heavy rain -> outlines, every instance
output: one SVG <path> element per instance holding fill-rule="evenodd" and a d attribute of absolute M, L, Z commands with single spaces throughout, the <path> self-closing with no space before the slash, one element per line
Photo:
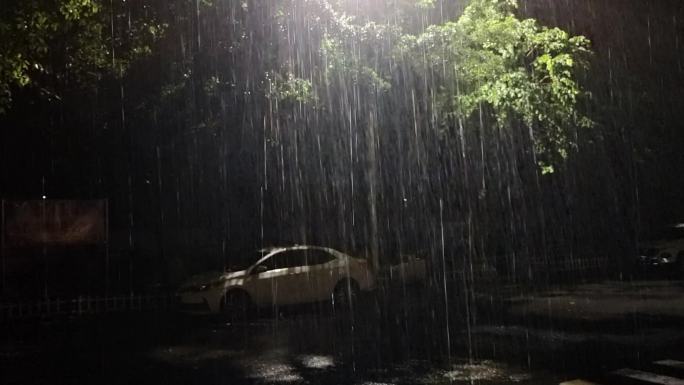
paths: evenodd
<path fill-rule="evenodd" d="M 684 384 L 684 3 L 674 0 L 6 0 L 0 6 L 0 384 L 562 384 L 567 385 Z"/>

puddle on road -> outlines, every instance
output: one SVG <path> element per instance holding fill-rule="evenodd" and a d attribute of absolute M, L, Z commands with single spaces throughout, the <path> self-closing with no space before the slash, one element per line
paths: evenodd
<path fill-rule="evenodd" d="M 590 341 L 595 342 L 601 342 L 615 344 L 632 345 L 643 344 L 646 340 L 651 344 L 656 344 L 665 345 L 679 339 L 684 339 L 684 332 L 674 329 L 656 328 L 643 330 L 637 334 L 622 334 L 599 332 L 575 332 L 559 330 L 550 330 L 527 328 L 520 326 L 479 326 L 473 328 L 472 332 L 476 334 L 504 337 L 533 338 L 539 342 L 549 345 L 549 349 L 560 349 L 564 346 L 559 342 L 574 343 L 582 343 Z"/>
<path fill-rule="evenodd" d="M 304 384 L 320 375 L 324 376 L 331 370 L 336 370 L 337 363 L 333 355 L 307 354 L 292 356 L 285 350 L 278 349 L 259 356 L 231 350 L 210 348 L 205 346 L 177 345 L 154 349 L 150 354 L 152 359 L 170 364 L 196 368 L 207 362 L 227 360 L 225 363 L 240 369 L 244 379 L 266 384 L 290 383 L 295 384 Z M 502 384 L 512 384 L 531 381 L 530 375 L 508 367 L 504 364 L 488 360 L 454 364 L 446 368 L 437 368 L 427 361 L 412 360 L 402 364 L 396 364 L 380 369 L 357 373 L 359 385 L 388 385 L 401 384 L 434 385 L 467 383 Z M 304 375 L 302 369 L 311 370 Z"/>
<path fill-rule="evenodd" d="M 512 369 L 503 364 L 489 360 L 477 361 L 470 363 L 465 362 L 454 364 L 447 368 L 435 368 L 428 362 L 414 360 L 402 365 L 396 365 L 387 369 L 381 369 L 373 372 L 376 377 L 375 382 L 363 382 L 362 385 L 401 384 L 440 385 L 463 383 L 468 384 L 475 382 L 486 384 L 512 384 L 530 381 L 533 377 L 526 373 Z"/>
<path fill-rule="evenodd" d="M 305 368 L 314 369 L 327 369 L 335 367 L 335 361 L 332 356 L 318 355 L 304 355 L 299 357 L 299 359 Z"/>
<path fill-rule="evenodd" d="M 203 346 L 180 345 L 180 346 L 161 347 L 153 350 L 150 354 L 151 358 L 158 361 L 176 365 L 192 366 L 207 361 L 223 359 L 230 357 L 235 357 L 238 353 L 231 350 L 210 348 Z"/>
<path fill-rule="evenodd" d="M 244 369 L 246 369 L 246 378 L 264 381 L 267 383 L 291 383 L 300 382 L 304 380 L 302 376 L 296 372 L 296 368 L 291 365 L 277 361 L 273 362 L 255 361 L 257 362 L 249 362 Z"/>
<path fill-rule="evenodd" d="M 444 373 L 444 377 L 445 377 L 452 381 L 487 380 L 491 380 L 504 377 L 504 374 L 501 369 L 490 362 L 486 362 L 479 364 L 473 364 L 455 365 L 453 369 Z"/>
<path fill-rule="evenodd" d="M 530 380 L 531 376 L 528 374 L 514 371 L 502 364 L 487 360 L 479 362 L 459 364 L 453 365 L 451 370 L 446 370 L 441 373 L 443 380 L 432 383 L 449 383 L 456 382 L 471 383 L 474 381 L 489 383 L 516 383 Z"/>

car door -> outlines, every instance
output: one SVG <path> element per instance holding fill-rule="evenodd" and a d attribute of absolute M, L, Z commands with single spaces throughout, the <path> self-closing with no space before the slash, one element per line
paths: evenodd
<path fill-rule="evenodd" d="M 302 302 L 302 289 L 301 282 L 305 280 L 306 276 L 306 263 L 304 250 L 299 249 L 292 249 L 279 252 L 272 255 L 254 268 L 258 273 L 254 275 L 253 280 L 255 287 L 255 302 L 260 305 L 288 305 Z"/>
<path fill-rule="evenodd" d="M 306 256 L 308 268 L 308 289 L 306 292 L 307 296 L 306 300 L 309 302 L 316 302 L 330 299 L 333 288 L 340 279 L 338 258 L 329 251 L 322 249 L 309 249 Z"/>

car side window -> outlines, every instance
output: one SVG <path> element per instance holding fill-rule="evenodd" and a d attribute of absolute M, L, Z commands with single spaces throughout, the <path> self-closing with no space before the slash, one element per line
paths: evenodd
<path fill-rule="evenodd" d="M 287 250 L 282 252 L 281 252 L 274 255 L 262 264 L 263 265 L 267 266 L 268 270 L 305 266 L 306 264 L 306 259 L 305 250 Z"/>
<path fill-rule="evenodd" d="M 330 253 L 326 251 L 313 249 L 314 250 L 307 250 L 306 262 L 308 266 L 322 265 L 336 259 L 336 257 Z"/>

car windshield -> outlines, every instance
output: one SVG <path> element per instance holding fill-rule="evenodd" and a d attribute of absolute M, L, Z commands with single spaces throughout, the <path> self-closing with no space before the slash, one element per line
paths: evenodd
<path fill-rule="evenodd" d="M 679 224 L 666 227 L 647 235 L 647 238 L 652 241 L 672 241 L 680 239 L 684 239 L 684 224 Z"/>
<path fill-rule="evenodd" d="M 666 229 L 663 233 L 663 235 L 662 239 L 667 240 L 671 240 L 684 239 L 684 227 L 681 225 L 674 225 L 676 226 L 671 226 Z"/>

